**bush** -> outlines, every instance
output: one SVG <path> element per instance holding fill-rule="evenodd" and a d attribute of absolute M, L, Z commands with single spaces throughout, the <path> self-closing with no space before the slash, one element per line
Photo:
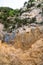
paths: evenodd
<path fill-rule="evenodd" d="M 41 4 L 38 4 L 37 7 L 41 7 Z"/>

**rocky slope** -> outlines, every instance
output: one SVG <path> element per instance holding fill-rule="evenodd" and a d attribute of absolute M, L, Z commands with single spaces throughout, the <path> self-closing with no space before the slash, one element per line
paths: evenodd
<path fill-rule="evenodd" d="M 43 14 L 42 11 L 43 5 L 42 0 L 37 1 L 39 0 L 35 0 L 35 2 L 32 2 L 36 5 L 30 7 L 30 9 L 28 6 L 28 9 L 26 4 L 22 9 L 24 11 L 21 15 L 21 19 L 25 19 L 26 18 L 30 20 L 35 17 L 36 19 L 36 21 L 34 22 L 41 23 L 43 18 L 42 15 Z M 28 2 L 27 3 L 28 5 Z"/>
<path fill-rule="evenodd" d="M 14 10 L 10 8 L 6 7 L 0 7 L 0 23 L 4 24 L 4 31 L 7 30 L 5 31 L 11 32 L 15 29 L 16 29 L 23 26 L 24 25 L 28 25 L 32 23 L 39 24 L 43 24 L 43 4 L 42 0 L 35 0 L 32 2 L 32 6 L 31 4 L 31 0 L 30 2 L 28 1 L 26 5 L 25 3 L 25 6 L 20 9 L 16 9 Z M 28 5 L 28 9 L 27 7 Z M 26 10 L 25 8 L 26 6 Z"/>
<path fill-rule="evenodd" d="M 16 32 L 14 29 L 13 34 L 14 32 L 13 36 L 12 33 L 10 33 L 4 32 L 4 34 L 2 30 L 0 33 L 1 33 L 0 36 L 0 65 L 43 65 L 43 25 L 34 24 L 33 22 L 33 24 L 29 24 L 28 26 L 23 25 L 23 26 L 16 29 Z M 39 20 L 41 12 L 41 10 L 39 6 L 37 9 L 36 5 L 37 6 L 38 3 L 39 5 L 39 1 L 35 6 L 34 8 L 34 6 L 29 9 L 33 9 L 29 12 L 31 13 L 28 12 L 30 11 L 22 13 L 20 17 L 22 19 L 21 17 L 23 16 L 25 18 L 26 17 L 30 17 L 30 19 L 34 17 L 36 17 L 36 19 L 38 15 L 38 18 L 39 19 L 37 19 L 40 24 L 41 20 L 43 23 L 42 19 Z M 20 24 L 19 25 L 21 24 L 21 20 L 17 19 L 17 23 L 19 21 Z M 9 41 L 7 42 L 3 41 L 3 39 L 6 40 L 6 39 Z M 16 21 L 13 21 L 13 25 L 14 24 L 16 24 L 14 22 Z M 10 18 L 10 22 L 12 22 L 11 20 Z M 6 35 L 7 33 L 7 37 L 6 37 L 5 33 Z M 27 21 L 22 20 L 25 22 Z M 3 37 L 4 35 L 5 35 L 5 37 Z M 8 20 L 7 22 L 9 23 Z M 6 26 L 6 23 L 5 24 Z"/>
<path fill-rule="evenodd" d="M 24 35 L 18 34 L 17 33 L 17 37 L 14 39 L 14 43 L 13 41 L 12 44 L 2 43 L 0 40 L 0 64 L 3 65 L 43 65 L 43 35 L 38 28 L 34 31 L 31 31 L 27 33 L 22 34 Z M 12 42 L 8 42 L 10 43 Z M 33 33 L 34 32 L 36 33 Z"/>
<path fill-rule="evenodd" d="M 17 33 L 14 41 L 15 45 L 14 43 L 15 48 L 17 48 L 28 49 L 31 45 L 33 43 L 39 39 L 43 36 L 42 33 L 39 28 L 36 27 L 36 29 L 30 29 L 30 31 L 22 33 Z"/>
<path fill-rule="evenodd" d="M 21 49 L 20 48 L 16 49 L 12 46 L 10 46 L 4 43 L 2 44 L 0 41 L 0 64 L 3 65 L 43 65 L 43 38 L 41 38 L 38 40 L 33 44 L 31 46 L 29 49 L 24 51 Z M 6 52 L 6 50 L 7 50 L 7 51 Z"/>

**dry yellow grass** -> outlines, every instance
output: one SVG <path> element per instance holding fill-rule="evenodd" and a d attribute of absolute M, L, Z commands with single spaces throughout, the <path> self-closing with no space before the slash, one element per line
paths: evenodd
<path fill-rule="evenodd" d="M 16 42 L 12 44 L 14 45 L 10 45 L 6 43 L 2 43 L 0 40 L 0 65 L 43 65 L 43 37 L 39 30 L 40 29 L 36 29 L 34 32 L 36 33 L 33 34 L 33 31 L 32 31 L 28 33 L 24 33 L 23 35 L 21 34 L 17 35 L 17 37 L 16 37 L 14 42 Z"/>
<path fill-rule="evenodd" d="M 14 46 L 16 49 L 18 48 L 25 49 L 23 50 L 28 49 L 29 49 L 29 46 L 30 48 L 32 44 L 36 41 L 42 37 L 43 37 L 39 29 L 40 28 L 36 28 L 34 31 L 32 30 L 29 32 L 22 34 L 17 34 L 17 35 L 14 42 Z"/>
<path fill-rule="evenodd" d="M 8 45 L 4 43 L 0 43 L 0 65 L 43 65 L 43 38 L 41 38 L 33 44 L 30 46 L 32 47 L 27 50 L 24 50 L 24 51 L 21 49 L 20 48 L 16 49 L 12 46 Z"/>

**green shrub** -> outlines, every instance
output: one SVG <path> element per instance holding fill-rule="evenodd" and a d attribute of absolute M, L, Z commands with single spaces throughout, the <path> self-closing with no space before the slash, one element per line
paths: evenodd
<path fill-rule="evenodd" d="M 41 7 L 41 4 L 38 4 L 37 7 Z"/>

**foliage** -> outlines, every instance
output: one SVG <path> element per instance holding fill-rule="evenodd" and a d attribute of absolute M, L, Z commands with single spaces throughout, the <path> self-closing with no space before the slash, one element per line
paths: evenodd
<path fill-rule="evenodd" d="M 24 4 L 24 7 L 27 3 L 26 1 Z"/>
<path fill-rule="evenodd" d="M 0 20 L 2 20 L 1 23 L 5 25 L 4 26 L 6 29 L 10 27 L 10 26 L 15 25 L 14 17 L 15 17 L 19 16 L 20 12 L 20 11 L 21 10 L 17 9 L 14 10 L 8 7 L 0 7 Z M 16 26 L 12 26 L 14 27 Z M 11 19 L 8 19 L 9 18 Z"/>
<path fill-rule="evenodd" d="M 29 8 L 35 5 L 32 3 L 36 0 L 29 0 L 27 6 L 27 8 Z"/>
<path fill-rule="evenodd" d="M 37 7 L 40 7 L 41 5 L 42 4 L 38 4 Z"/>
<path fill-rule="evenodd" d="M 29 23 L 32 24 L 30 23 L 35 23 L 36 19 L 35 17 L 31 19 Z"/>
<path fill-rule="evenodd" d="M 26 10 L 21 9 L 23 8 L 19 9 L 15 9 L 15 10 L 8 7 L 0 7 L 0 23 L 4 24 L 5 29 L 7 30 L 11 30 L 15 28 L 21 27 L 23 25 L 32 24 L 30 23 L 35 23 L 36 19 L 35 17 L 31 19 L 26 19 L 28 18 L 24 19 L 18 18 L 23 15 L 20 15 L 25 12 L 30 12 L 31 11 L 31 7 L 35 5 L 34 2 L 36 0 L 29 0 L 29 1 L 24 3 L 24 8 L 26 4 L 27 7 Z M 38 4 L 37 7 L 40 7 L 41 5 L 42 4 Z M 42 8 L 42 10 L 43 10 L 43 9 Z M 43 14 L 43 11 L 42 12 Z M 39 14 L 40 14 L 40 13 L 39 12 Z M 42 24 L 42 23 L 41 22 L 41 24 Z"/>

